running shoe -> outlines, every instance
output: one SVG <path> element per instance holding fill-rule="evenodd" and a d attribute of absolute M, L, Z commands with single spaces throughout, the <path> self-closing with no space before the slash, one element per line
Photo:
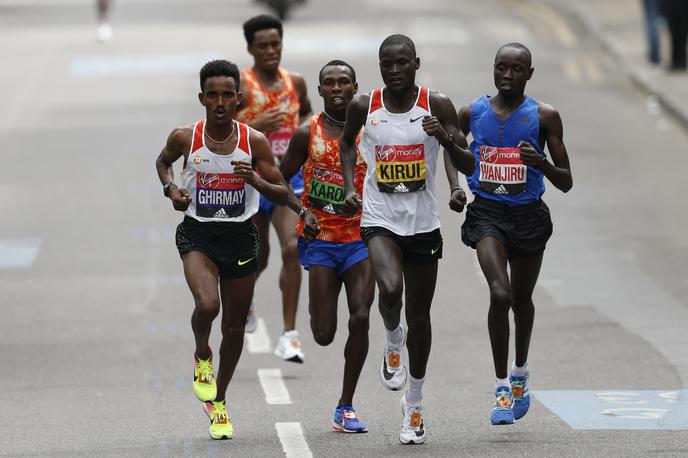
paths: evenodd
<path fill-rule="evenodd" d="M 213 373 L 212 360 L 212 354 L 207 360 L 203 360 L 194 355 L 194 380 L 193 385 L 195 393 L 198 399 L 204 402 L 213 400 L 216 398 L 217 388 Z"/>
<path fill-rule="evenodd" d="M 493 425 L 514 424 L 513 397 L 510 386 L 501 386 L 496 389 L 496 398 L 495 405 L 491 413 L 490 420 Z"/>
<path fill-rule="evenodd" d="M 529 375 L 527 371 L 524 376 L 514 376 L 511 373 L 509 379 L 511 386 L 513 398 L 513 410 L 515 421 L 525 416 L 528 411 L 530 404 L 530 397 L 528 387 L 528 379 Z"/>
<path fill-rule="evenodd" d="M 351 433 L 364 433 L 368 432 L 368 426 L 358 419 L 355 411 L 352 406 L 348 405 L 349 406 L 340 406 L 335 409 L 332 424 L 333 429 L 340 432 Z"/>
<path fill-rule="evenodd" d="M 247 319 L 245 326 L 245 333 L 251 333 L 255 332 L 257 328 L 257 324 L 258 320 L 255 311 L 255 306 L 252 301 L 248 314 Z"/>
<path fill-rule="evenodd" d="M 420 404 L 416 405 L 407 404 L 405 394 L 401 399 L 400 404 L 404 420 L 399 439 L 402 444 L 421 444 L 425 442 L 426 438 L 426 433 L 424 426 L 423 408 Z"/>
<path fill-rule="evenodd" d="M 209 432 L 211 438 L 216 440 L 231 439 L 233 435 L 233 426 L 228 417 L 228 415 L 224 400 L 219 402 L 213 401 L 204 402 L 204 411 L 210 420 L 210 427 Z"/>
<path fill-rule="evenodd" d="M 402 326 L 401 328 L 403 335 L 402 343 L 397 345 L 392 343 L 387 339 L 384 350 L 382 363 L 380 367 L 380 379 L 383 385 L 388 389 L 394 391 L 401 390 L 405 385 L 407 381 L 407 370 L 403 358 L 403 350 L 406 340 L 406 332 Z"/>
<path fill-rule="evenodd" d="M 299 363 L 303 363 L 305 358 L 301 346 L 301 344 L 298 338 L 299 336 L 298 331 L 292 330 L 284 333 L 280 338 L 274 353 L 284 360 Z"/>

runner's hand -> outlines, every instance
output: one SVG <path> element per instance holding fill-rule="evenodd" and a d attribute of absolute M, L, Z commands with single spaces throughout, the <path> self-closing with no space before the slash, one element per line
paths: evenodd
<path fill-rule="evenodd" d="M 520 141 L 518 145 L 520 149 L 520 154 L 522 162 L 527 165 L 536 166 L 536 167 L 541 165 L 543 158 L 543 156 L 536 151 L 531 144 L 525 141 Z"/>
<path fill-rule="evenodd" d="M 465 191 L 461 188 L 455 188 L 451 193 L 449 204 L 450 209 L 458 213 L 464 212 L 463 211 L 467 201 Z"/>
<path fill-rule="evenodd" d="M 344 200 L 344 205 L 351 215 L 355 214 L 362 206 L 362 201 L 361 197 L 358 193 L 354 191 L 347 194 Z"/>
<path fill-rule="evenodd" d="M 450 142 L 449 135 L 442 125 L 437 117 L 433 116 L 424 116 L 422 122 L 422 126 L 426 133 L 430 136 L 434 136 L 443 147 Z"/>
<path fill-rule="evenodd" d="M 169 198 L 171 199 L 174 209 L 178 211 L 185 211 L 188 207 L 192 199 L 188 192 L 183 188 L 179 188 L 174 186 L 169 188 Z"/>
<path fill-rule="evenodd" d="M 242 178 L 248 184 L 255 187 L 257 179 L 257 176 L 252 167 L 251 162 L 239 160 L 235 160 L 230 162 L 234 167 L 234 173 L 238 178 Z"/>
<path fill-rule="evenodd" d="M 287 113 L 281 111 L 276 106 L 265 111 L 259 115 L 251 122 L 251 126 L 257 130 L 266 134 L 276 131 L 283 125 L 287 115 Z"/>
<path fill-rule="evenodd" d="M 315 239 L 321 231 L 321 227 L 319 222 L 316 216 L 311 213 L 310 210 L 306 210 L 303 216 L 304 224 L 304 234 L 306 239 Z"/>

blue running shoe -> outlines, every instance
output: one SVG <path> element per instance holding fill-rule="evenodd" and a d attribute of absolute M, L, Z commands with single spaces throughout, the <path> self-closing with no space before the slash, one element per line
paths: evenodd
<path fill-rule="evenodd" d="M 514 418 L 513 405 L 513 396 L 510 387 L 506 386 L 501 386 L 496 389 L 496 401 L 490 417 L 491 423 L 494 425 L 513 424 L 515 420 Z"/>
<path fill-rule="evenodd" d="M 334 430 L 347 433 L 364 433 L 368 432 L 368 428 L 366 424 L 358 420 L 356 413 L 352 406 L 343 405 L 336 408 L 334 412 L 332 426 Z"/>
<path fill-rule="evenodd" d="M 510 375 L 509 379 L 512 389 L 514 418 L 517 420 L 525 416 L 528 411 L 530 404 L 530 397 L 528 387 L 528 373 L 522 377 Z"/>

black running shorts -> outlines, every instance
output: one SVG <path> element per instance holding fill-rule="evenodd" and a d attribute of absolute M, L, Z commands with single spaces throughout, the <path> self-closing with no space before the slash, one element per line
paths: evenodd
<path fill-rule="evenodd" d="M 440 229 L 436 229 L 430 232 L 404 236 L 399 235 L 385 228 L 377 226 L 360 227 L 361 238 L 367 247 L 369 242 L 372 238 L 380 236 L 390 238 L 401 248 L 403 256 L 403 263 L 409 262 L 413 264 L 431 264 L 442 258 L 442 252 L 443 242 Z"/>
<path fill-rule="evenodd" d="M 546 244 L 552 233 L 553 227 L 548 207 L 541 199 L 530 204 L 511 207 L 500 202 L 476 196 L 474 201 L 467 206 L 466 218 L 461 228 L 461 237 L 464 244 L 474 248 L 479 241 L 487 237 L 493 237 L 500 241 L 507 249 L 509 257 L 523 255 L 527 256 L 539 254 L 544 251 Z"/>
<path fill-rule="evenodd" d="M 244 222 L 201 222 L 185 215 L 184 219 L 178 226 L 176 232 L 176 244 L 181 257 L 192 251 L 199 251 L 208 257 L 219 269 L 221 278 L 240 278 L 257 271 L 258 241 L 258 232 L 257 228 L 250 219 Z"/>

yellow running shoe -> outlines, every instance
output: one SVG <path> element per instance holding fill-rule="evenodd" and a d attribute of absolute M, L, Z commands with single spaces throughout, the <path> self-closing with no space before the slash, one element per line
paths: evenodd
<path fill-rule="evenodd" d="M 233 435 L 233 427 L 228 415 L 224 400 L 218 402 L 216 401 L 204 402 L 204 410 L 210 419 L 210 437 L 216 440 L 231 439 Z"/>
<path fill-rule="evenodd" d="M 194 355 L 194 380 L 193 385 L 195 393 L 198 399 L 204 402 L 214 400 L 217 394 L 217 388 L 214 376 L 213 375 L 212 358 L 212 354 L 207 360 L 203 360 Z"/>

